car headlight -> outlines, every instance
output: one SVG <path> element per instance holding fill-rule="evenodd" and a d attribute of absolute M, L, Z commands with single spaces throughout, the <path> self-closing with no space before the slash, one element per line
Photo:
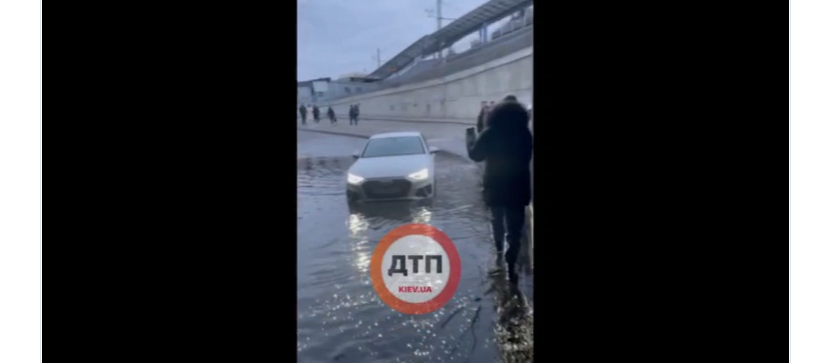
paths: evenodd
<path fill-rule="evenodd" d="M 350 173 L 348 173 L 347 179 L 348 183 L 355 184 L 357 184 L 363 181 L 365 179 L 361 177 Z"/>
<path fill-rule="evenodd" d="M 410 173 L 409 178 L 416 180 L 423 180 L 428 178 L 429 176 L 429 172 L 427 168 L 411 174 Z"/>

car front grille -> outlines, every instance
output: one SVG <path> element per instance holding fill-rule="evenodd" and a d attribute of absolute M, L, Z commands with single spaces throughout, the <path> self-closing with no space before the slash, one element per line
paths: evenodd
<path fill-rule="evenodd" d="M 411 182 L 403 179 L 396 179 L 394 180 L 372 181 L 366 181 L 363 185 L 363 190 L 367 199 L 389 199 L 407 197 L 411 187 Z"/>

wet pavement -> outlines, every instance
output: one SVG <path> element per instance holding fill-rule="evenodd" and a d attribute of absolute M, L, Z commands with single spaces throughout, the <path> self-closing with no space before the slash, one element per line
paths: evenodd
<path fill-rule="evenodd" d="M 489 213 L 481 202 L 477 165 L 459 156 L 444 154 L 437 155 L 437 198 L 429 205 L 410 203 L 382 203 L 350 210 L 346 201 L 344 183 L 346 170 L 353 163 L 352 152 L 363 147 L 365 139 L 300 131 L 298 137 L 298 362 L 527 362 L 532 360 L 532 279 L 528 256 L 521 256 L 519 288 L 512 287 L 499 272 L 490 232 Z M 375 293 L 369 278 L 370 256 L 380 239 L 393 228 L 414 222 L 430 224 L 445 232 L 457 246 L 463 266 L 460 284 L 453 298 L 441 310 L 427 315 L 413 316 L 399 313 L 384 304 Z M 524 253 L 531 249 L 523 246 Z"/>

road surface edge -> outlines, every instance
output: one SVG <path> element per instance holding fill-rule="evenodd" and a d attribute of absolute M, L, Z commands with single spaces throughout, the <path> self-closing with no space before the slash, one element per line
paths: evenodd
<path fill-rule="evenodd" d="M 305 128 L 298 127 L 297 130 L 300 131 L 320 133 L 342 136 L 353 137 L 367 139 L 371 137 L 361 134 L 342 131 L 320 130 Z M 439 152 L 458 157 L 471 161 L 467 157 L 444 149 L 440 149 Z"/>

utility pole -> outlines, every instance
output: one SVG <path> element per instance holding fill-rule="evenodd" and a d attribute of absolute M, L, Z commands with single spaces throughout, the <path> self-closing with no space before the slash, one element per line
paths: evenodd
<path fill-rule="evenodd" d="M 437 28 L 438 32 L 442 27 L 442 0 L 437 0 L 436 3 Z"/>
<path fill-rule="evenodd" d="M 451 18 L 447 18 L 442 16 L 442 10 L 443 0 L 436 0 L 436 10 L 426 9 L 427 14 L 428 12 L 428 17 L 435 18 L 437 21 L 437 31 L 442 30 L 442 21 L 447 20 L 452 21 L 458 19 Z M 436 53 L 437 58 L 442 58 L 442 52 L 441 50 Z M 439 42 L 438 46 L 442 46 L 443 44 Z"/>
<path fill-rule="evenodd" d="M 437 27 L 437 31 L 441 30 L 442 26 L 442 0 L 436 0 Z M 438 53 L 438 58 L 442 60 L 442 50 L 440 49 Z M 439 46 L 443 45 L 440 42 Z"/>
<path fill-rule="evenodd" d="M 372 59 L 376 60 L 377 64 L 377 68 L 378 70 L 381 66 L 381 59 L 380 50 L 378 47 L 376 51 L 376 57 L 372 56 Z"/>

